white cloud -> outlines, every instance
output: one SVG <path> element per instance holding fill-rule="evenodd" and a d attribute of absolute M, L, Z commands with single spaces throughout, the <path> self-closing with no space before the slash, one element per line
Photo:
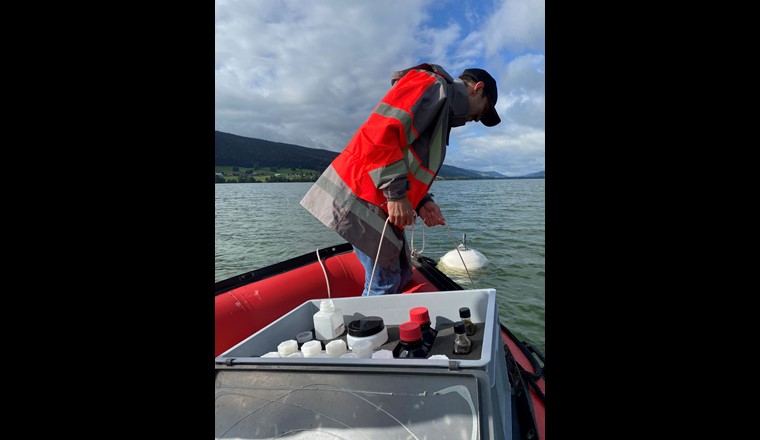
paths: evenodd
<path fill-rule="evenodd" d="M 340 150 L 390 86 L 390 75 L 395 70 L 413 65 L 419 45 L 413 36 L 424 16 L 424 1 L 359 2 L 343 0 L 333 1 L 257 1 L 238 2 L 217 1 L 215 43 L 216 129 L 241 135 L 299 144 L 309 147 Z M 310 130 L 331 131 L 328 135 L 318 134 Z"/>
<path fill-rule="evenodd" d="M 489 17 L 489 9 L 480 2 L 461 1 L 399 0 L 360 2 L 349 0 L 254 0 L 238 1 L 216 0 L 215 12 L 215 129 L 234 134 L 340 152 L 388 89 L 391 72 L 425 62 L 440 64 L 454 77 L 467 67 L 487 68 L 498 81 L 500 92 L 497 108 L 504 122 L 489 130 L 478 123 L 452 130 L 452 145 L 447 160 L 460 160 L 457 151 L 478 151 L 518 160 L 517 151 L 542 151 L 543 127 L 543 1 L 503 1 Z M 501 53 L 502 47 L 514 51 L 529 47 L 533 54 L 512 59 L 516 54 Z M 493 157 L 483 156 L 480 163 L 471 153 L 461 159 L 493 166 Z M 507 174 L 523 165 L 505 162 L 496 170 Z M 485 170 L 487 168 L 456 163 L 461 167 Z M 528 147 L 540 141 L 541 148 Z M 493 152 L 499 145 L 506 150 Z M 529 172 L 541 170 L 532 166 Z"/>
<path fill-rule="evenodd" d="M 530 51 L 545 52 L 545 0 L 504 0 L 499 7 L 488 20 L 484 32 L 484 39 L 487 43 L 486 49 L 488 54 L 495 54 L 504 47 L 515 53 L 523 51 Z"/>
<path fill-rule="evenodd" d="M 468 123 L 465 127 L 452 129 L 451 152 L 447 154 L 446 163 L 459 167 L 484 171 L 497 171 L 509 176 L 516 176 L 544 170 L 545 137 L 544 133 L 545 123 L 545 64 L 543 55 L 525 55 L 513 59 L 500 75 L 498 71 L 491 72 L 496 78 L 499 91 L 499 97 L 496 108 L 503 122 L 495 127 L 487 128 L 480 124 Z"/>
<path fill-rule="evenodd" d="M 525 125 L 542 130 L 545 128 L 545 104 L 544 100 L 545 92 L 545 64 L 543 55 L 525 55 L 515 59 L 509 64 L 504 81 L 507 91 L 506 102 L 504 107 L 506 116 L 513 122 L 519 125 Z"/>

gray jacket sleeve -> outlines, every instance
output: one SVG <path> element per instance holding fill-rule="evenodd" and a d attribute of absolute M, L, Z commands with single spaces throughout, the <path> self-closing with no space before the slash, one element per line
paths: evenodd
<path fill-rule="evenodd" d="M 421 207 L 422 207 L 429 201 L 434 201 L 433 199 L 434 195 L 430 193 L 427 193 L 421 200 L 417 207 L 415 209 L 418 215 L 419 215 L 419 211 Z"/>

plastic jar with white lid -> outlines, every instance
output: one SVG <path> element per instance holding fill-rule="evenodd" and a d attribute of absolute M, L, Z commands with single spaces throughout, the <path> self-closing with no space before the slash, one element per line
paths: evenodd
<path fill-rule="evenodd" d="M 388 339 L 388 332 L 386 327 L 382 318 L 377 316 L 369 316 L 357 320 L 351 321 L 348 326 L 348 334 L 346 338 L 347 342 L 349 348 L 353 349 L 354 344 L 358 341 L 363 340 L 371 341 L 373 349 L 377 349 L 382 345 L 386 343 Z"/>
<path fill-rule="evenodd" d="M 372 356 L 373 359 L 392 359 L 394 358 L 393 353 L 391 350 L 387 350 L 383 349 L 384 350 L 379 350 L 373 353 Z"/>
<path fill-rule="evenodd" d="M 263 358 L 279 358 L 281 357 L 279 353 L 277 352 L 269 352 L 261 356 Z"/>
<path fill-rule="evenodd" d="M 287 340 L 280 343 L 277 347 L 277 351 L 281 357 L 286 357 L 290 354 L 294 353 L 298 351 L 298 344 L 296 340 Z"/>
<path fill-rule="evenodd" d="M 314 340 L 308 341 L 303 344 L 301 348 L 301 352 L 303 353 L 304 357 L 314 357 L 320 353 L 322 348 L 321 342 Z"/>
<path fill-rule="evenodd" d="M 357 341 L 353 344 L 352 351 L 357 357 L 362 358 L 371 358 L 373 353 L 372 341 L 364 339 L 366 340 L 361 340 Z"/>
<path fill-rule="evenodd" d="M 347 352 L 346 343 L 341 339 L 337 339 L 327 343 L 325 349 L 326 353 L 332 357 L 339 357 L 343 354 Z"/>

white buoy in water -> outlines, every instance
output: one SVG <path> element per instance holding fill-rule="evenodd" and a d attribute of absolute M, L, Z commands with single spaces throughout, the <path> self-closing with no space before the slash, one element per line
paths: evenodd
<path fill-rule="evenodd" d="M 478 251 L 467 247 L 466 242 L 466 233 L 463 237 L 462 243 L 457 246 L 457 249 L 452 250 L 447 253 L 440 259 L 439 263 L 444 266 L 451 269 L 464 271 L 467 270 L 476 270 L 485 266 L 488 261 L 484 255 Z"/>

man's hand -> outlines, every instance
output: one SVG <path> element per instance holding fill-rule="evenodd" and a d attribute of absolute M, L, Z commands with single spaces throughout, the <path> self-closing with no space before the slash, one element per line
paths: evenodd
<path fill-rule="evenodd" d="M 441 212 L 439 207 L 436 203 L 431 200 L 427 202 L 420 208 L 419 213 L 420 217 L 423 219 L 425 224 L 430 227 L 437 225 L 445 225 L 445 220 Z"/>
<path fill-rule="evenodd" d="M 413 224 L 415 219 L 415 212 L 408 198 L 406 196 L 402 199 L 387 202 L 389 222 L 402 229 L 407 225 Z"/>

